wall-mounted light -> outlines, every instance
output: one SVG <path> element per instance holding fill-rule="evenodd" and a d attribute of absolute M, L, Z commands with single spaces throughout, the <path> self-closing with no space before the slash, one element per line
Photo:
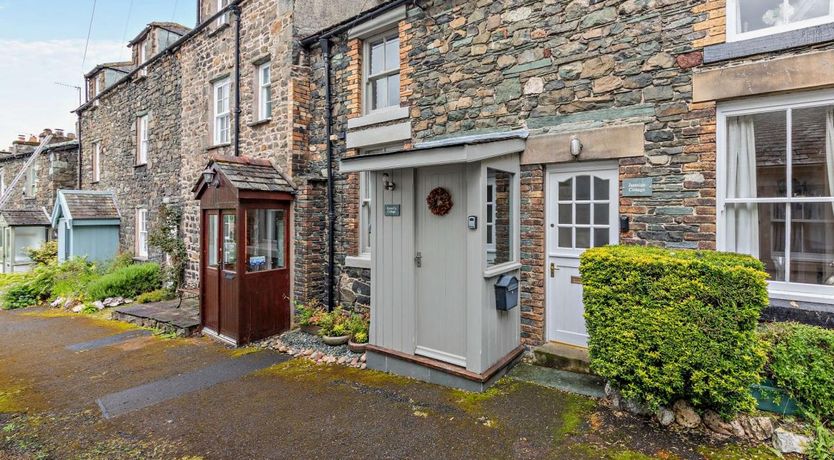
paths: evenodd
<path fill-rule="evenodd" d="M 207 167 L 203 172 L 203 179 L 206 184 L 210 186 L 213 185 L 216 187 L 219 187 L 219 181 L 215 184 L 216 173 L 211 167 Z"/>
<path fill-rule="evenodd" d="M 385 190 L 390 191 L 391 191 L 395 190 L 396 186 L 396 184 L 390 180 L 390 178 L 389 174 L 385 173 L 384 172 L 382 179 L 383 179 L 383 183 Z"/>
<path fill-rule="evenodd" d="M 575 158 L 581 154 L 583 147 L 583 145 L 577 136 L 573 135 L 570 140 L 570 151 L 571 155 Z"/>

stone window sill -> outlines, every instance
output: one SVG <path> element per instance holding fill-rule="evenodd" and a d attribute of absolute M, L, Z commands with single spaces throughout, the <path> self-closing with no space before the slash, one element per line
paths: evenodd
<path fill-rule="evenodd" d="M 371 269 L 371 259 L 370 254 L 364 254 L 359 256 L 347 256 L 345 259 L 345 265 L 348 267 L 367 269 Z"/>
<path fill-rule="evenodd" d="M 147 257 L 142 257 L 136 256 L 138 257 L 133 257 L 133 259 L 132 260 L 136 262 L 145 262 L 149 261 L 149 258 Z"/>
<path fill-rule="evenodd" d="M 229 22 L 225 22 L 225 23 L 215 28 L 208 33 L 208 37 L 212 37 L 231 27 L 231 25 Z"/>
<path fill-rule="evenodd" d="M 138 164 L 135 164 L 134 167 L 136 169 L 144 168 L 147 167 L 148 164 L 146 163 L 142 163 Z"/>
<path fill-rule="evenodd" d="M 518 262 L 509 262 L 486 269 L 483 274 L 484 278 L 492 278 L 510 272 L 515 271 L 521 268 L 522 264 Z"/>
<path fill-rule="evenodd" d="M 765 36 L 704 47 L 704 63 L 708 64 L 760 54 L 785 50 L 803 46 L 807 46 L 834 40 L 834 28 L 831 23 L 773 34 Z"/>
<path fill-rule="evenodd" d="M 393 107 L 377 111 L 371 112 L 361 117 L 350 119 L 348 121 L 348 129 L 360 128 L 372 125 L 390 122 L 410 117 L 409 116 L 409 107 Z"/>
<path fill-rule="evenodd" d="M 247 124 L 247 126 L 253 128 L 261 126 L 268 124 L 272 121 L 271 117 L 253 122 Z"/>
<path fill-rule="evenodd" d="M 206 148 L 206 151 L 210 151 L 229 147 L 233 144 L 229 143 L 223 143 L 221 144 L 217 144 L 210 146 Z"/>

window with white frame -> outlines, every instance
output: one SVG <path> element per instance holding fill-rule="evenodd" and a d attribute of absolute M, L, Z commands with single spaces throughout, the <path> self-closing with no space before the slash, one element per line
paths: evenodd
<path fill-rule="evenodd" d="M 367 172 L 361 172 L 359 177 L 360 181 L 360 236 L 359 240 L 360 244 L 360 255 L 369 255 L 371 252 L 372 212 L 372 199 L 373 195 L 372 178 L 371 173 Z"/>
<path fill-rule="evenodd" d="M 261 121 L 271 118 L 272 114 L 271 74 L 270 63 L 268 62 L 259 65 L 258 70 L 258 120 Z"/>
<path fill-rule="evenodd" d="M 366 40 L 364 44 L 364 76 L 365 98 L 364 105 L 366 113 L 391 107 L 397 107 L 400 103 L 400 47 L 398 30 L 394 29 L 388 32 Z"/>
<path fill-rule="evenodd" d="M 149 115 L 145 114 L 137 118 L 137 149 L 135 163 L 137 166 L 147 164 L 150 141 L 149 143 Z"/>
<path fill-rule="evenodd" d="M 101 146 L 99 142 L 93 143 L 92 156 L 92 182 L 99 182 L 101 177 Z"/>
<path fill-rule="evenodd" d="M 802 301 L 802 297 L 834 299 L 834 93 L 830 92 L 760 99 L 756 101 L 725 104 L 719 107 L 719 180 L 718 184 L 719 220 L 719 249 L 753 255 L 763 261 L 771 281 L 771 295 Z"/>
<path fill-rule="evenodd" d="M 485 225 L 487 244 L 487 259 L 490 264 L 494 263 L 496 255 L 496 196 L 496 180 L 495 175 L 490 175 L 487 180 L 486 199 L 486 220 Z"/>
<path fill-rule="evenodd" d="M 487 195 L 489 195 L 491 189 L 492 196 L 487 196 L 487 220 L 488 224 L 484 226 L 484 230 L 487 234 L 486 257 L 488 267 L 499 265 L 512 262 L 516 259 L 514 248 L 516 226 L 513 215 L 514 199 L 515 175 L 510 172 L 487 168 Z M 490 202 L 492 209 L 489 210 Z"/>
<path fill-rule="evenodd" d="M 220 26 L 227 24 L 229 21 L 229 17 L 228 13 L 220 16 L 217 20 L 217 25 Z M 217 12 L 221 11 L 224 8 L 229 5 L 229 0 L 217 0 Z"/>
<path fill-rule="evenodd" d="M 758 37 L 827 23 L 834 22 L 834 1 L 830 0 L 727 0 L 727 31 L 728 41 L 732 41 Z"/>
<path fill-rule="evenodd" d="M 226 78 L 225 79 L 215 82 L 213 86 L 213 106 L 214 110 L 213 117 L 214 123 L 213 128 L 215 145 L 230 143 L 230 124 L 231 120 L 230 107 L 230 79 Z"/>
<path fill-rule="evenodd" d="M 136 239 L 135 248 L 136 256 L 140 258 L 148 258 L 148 221 L 147 223 L 148 213 L 147 209 L 141 208 L 136 209 Z"/>

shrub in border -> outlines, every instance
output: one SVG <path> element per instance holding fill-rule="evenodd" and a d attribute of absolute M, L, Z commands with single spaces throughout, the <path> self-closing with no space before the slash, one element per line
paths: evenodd
<path fill-rule="evenodd" d="M 111 297 L 134 297 L 140 294 L 153 291 L 161 288 L 162 278 L 160 266 L 156 263 L 143 263 L 123 267 L 90 282 L 86 288 L 87 297 L 92 300 L 100 300 Z"/>
<path fill-rule="evenodd" d="M 683 398 L 697 407 L 714 409 L 725 416 L 755 407 L 748 386 L 759 381 L 766 354 L 756 331 L 758 317 L 768 302 L 765 271 L 761 262 L 750 256 L 709 251 L 671 250 L 650 247 L 610 246 L 587 250 L 581 257 L 581 273 L 592 371 L 612 382 L 624 397 L 642 402 L 652 409 Z"/>

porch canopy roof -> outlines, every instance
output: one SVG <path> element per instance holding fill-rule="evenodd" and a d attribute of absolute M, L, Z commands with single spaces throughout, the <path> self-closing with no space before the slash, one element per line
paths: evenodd
<path fill-rule="evenodd" d="M 111 225 L 120 223 L 121 215 L 114 192 L 104 191 L 59 190 L 51 218 L 52 225 L 56 226 L 61 218 L 66 218 L 69 222 L 86 221 L 86 225 Z"/>
<path fill-rule="evenodd" d="M 44 209 L 37 210 L 23 209 L 6 209 L 0 211 L 0 217 L 5 225 L 10 227 L 41 226 L 51 226 L 50 217 Z"/>
<path fill-rule="evenodd" d="M 212 158 L 206 168 L 224 177 L 232 187 L 239 191 L 295 193 L 296 189 L 291 179 L 279 170 L 268 159 L 258 159 L 246 157 L 233 157 L 216 155 Z M 209 184 L 205 182 L 204 176 L 201 174 L 192 191 L 195 195 L 198 200 Z"/>
<path fill-rule="evenodd" d="M 373 171 L 463 163 L 476 162 L 491 158 L 524 151 L 529 132 L 525 130 L 510 131 L 466 136 L 433 141 L 417 144 L 413 149 L 358 156 L 341 159 L 340 164 L 340 172 L 347 173 L 365 171 Z"/>

